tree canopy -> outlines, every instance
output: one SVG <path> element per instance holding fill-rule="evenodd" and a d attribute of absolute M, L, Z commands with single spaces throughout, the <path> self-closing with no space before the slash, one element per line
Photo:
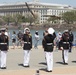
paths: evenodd
<path fill-rule="evenodd" d="M 52 21 L 52 23 L 56 23 L 57 20 L 60 19 L 58 16 L 52 15 L 54 16 L 50 16 L 47 21 L 49 22 Z"/>
<path fill-rule="evenodd" d="M 76 20 L 76 11 L 70 11 L 66 12 L 62 14 L 62 18 L 64 21 L 65 22 L 68 24 L 73 24 Z"/>
<path fill-rule="evenodd" d="M 5 16 L 1 17 L 2 21 L 4 21 L 8 26 L 10 22 L 11 24 L 13 22 L 16 26 L 20 24 L 21 23 L 25 22 L 26 24 L 26 22 L 30 23 L 30 24 L 34 22 L 34 23 L 38 20 L 38 16 L 39 15 L 35 14 L 35 19 L 31 14 L 27 14 L 24 16 L 20 14 L 14 14 L 13 16 L 8 14 Z"/>

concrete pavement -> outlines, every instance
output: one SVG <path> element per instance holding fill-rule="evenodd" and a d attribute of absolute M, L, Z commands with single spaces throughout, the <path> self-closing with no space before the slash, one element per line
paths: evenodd
<path fill-rule="evenodd" d="M 34 49 L 34 47 L 31 51 L 30 63 L 30 67 L 28 68 L 26 68 L 22 66 L 23 60 L 23 49 L 22 48 L 18 49 L 19 48 L 14 49 L 14 50 L 10 48 L 7 55 L 7 69 L 5 70 L 1 70 L 0 68 L 0 75 L 35 75 L 36 74 L 36 70 L 39 70 L 40 68 L 40 75 L 51 75 L 49 74 L 54 75 L 76 75 L 76 49 L 74 46 L 72 52 L 73 53 L 69 53 L 69 61 L 68 65 L 63 65 L 62 62 L 62 53 L 61 55 L 62 51 L 59 51 L 55 50 L 54 53 L 54 65 L 53 72 L 51 73 L 46 72 L 45 70 L 46 66 L 45 61 L 45 56 L 43 48 L 42 48 L 40 45 L 38 49 Z"/>

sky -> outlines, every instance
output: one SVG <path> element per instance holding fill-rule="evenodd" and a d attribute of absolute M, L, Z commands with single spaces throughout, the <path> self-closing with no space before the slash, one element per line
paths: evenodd
<path fill-rule="evenodd" d="M 66 4 L 71 6 L 76 7 L 76 0 L 39 0 L 39 2 L 47 3 L 51 3 L 62 4 Z M 32 2 L 34 0 L 0 0 L 0 4 L 7 3 L 11 3 L 24 2 L 30 2 L 31 1 Z"/>

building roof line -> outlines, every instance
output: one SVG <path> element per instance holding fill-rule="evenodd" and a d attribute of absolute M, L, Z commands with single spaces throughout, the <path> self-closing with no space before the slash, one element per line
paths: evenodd
<path fill-rule="evenodd" d="M 35 2 L 26 2 L 29 4 L 37 5 L 41 5 L 45 6 L 43 5 L 48 6 L 61 6 L 64 7 L 62 6 L 68 7 L 71 5 L 59 4 L 51 3 L 47 3 Z M 19 2 L 15 3 L 6 3 L 0 4 L 0 6 L 9 5 L 16 5 L 25 4 L 25 2 Z"/>

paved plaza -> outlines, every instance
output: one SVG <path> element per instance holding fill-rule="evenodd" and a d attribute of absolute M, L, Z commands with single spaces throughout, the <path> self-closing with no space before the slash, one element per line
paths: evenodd
<path fill-rule="evenodd" d="M 48 72 L 45 71 L 46 67 L 45 56 L 43 48 L 42 48 L 40 45 L 38 49 L 36 49 L 32 48 L 31 52 L 30 63 L 30 67 L 28 68 L 26 68 L 22 66 L 23 60 L 23 50 L 21 47 L 20 49 L 18 48 L 14 49 L 14 50 L 10 48 L 7 55 L 7 69 L 5 70 L 0 69 L 0 75 L 35 75 L 36 74 L 36 70 L 39 70 L 40 71 L 40 75 L 76 75 L 76 49 L 74 46 L 72 52 L 73 53 L 69 53 L 69 61 L 68 65 L 63 65 L 62 62 L 62 51 L 54 50 L 54 58 L 53 56 L 54 60 L 54 65 L 53 72 L 48 73 Z"/>

